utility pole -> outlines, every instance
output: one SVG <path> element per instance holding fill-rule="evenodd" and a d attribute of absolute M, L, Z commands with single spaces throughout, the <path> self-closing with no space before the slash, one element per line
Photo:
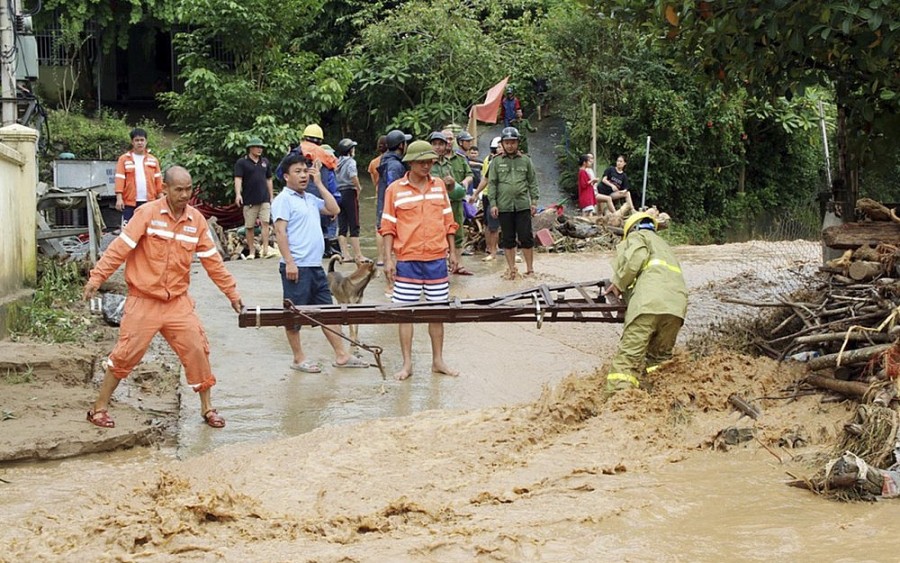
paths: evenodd
<path fill-rule="evenodd" d="M 15 23 L 15 12 L 18 8 L 18 0 L 7 2 L 0 1 L 0 43 L 2 47 L 0 54 L 0 81 L 2 85 L 2 125 L 6 126 L 16 123 L 17 119 L 16 84 L 15 66 L 16 62 L 16 51 L 14 27 Z"/>

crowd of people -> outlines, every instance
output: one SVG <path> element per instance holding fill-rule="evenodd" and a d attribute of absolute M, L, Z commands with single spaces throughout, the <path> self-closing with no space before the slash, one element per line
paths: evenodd
<path fill-rule="evenodd" d="M 396 128 L 377 140 L 379 153 L 367 167 L 376 191 L 377 266 L 383 268 L 393 304 L 448 300 L 451 274 L 471 275 L 459 262 L 466 252 L 463 224 L 482 205 L 486 230 L 486 262 L 504 254 L 507 279 L 519 278 L 517 249 L 523 254 L 526 276 L 534 275 L 532 218 L 537 208 L 539 190 L 534 164 L 520 149 L 520 132 L 510 124 L 490 143 L 490 153 L 482 162 L 471 134 L 446 128 L 418 141 Z M 182 361 L 188 383 L 200 396 L 202 421 L 217 429 L 226 421 L 211 404 L 210 389 L 217 382 L 209 363 L 209 344 L 188 292 L 191 263 L 195 255 L 238 314 L 244 307 L 234 279 L 225 267 L 205 218 L 188 203 L 194 192 L 191 174 L 180 165 L 164 171 L 147 150 L 147 132 L 137 128 L 131 132 L 131 149 L 119 159 L 116 175 L 117 208 L 123 211 L 122 231 L 92 271 L 83 291 L 85 299 L 91 299 L 104 281 L 124 263 L 128 291 L 118 342 L 109 357 L 97 400 L 86 419 L 97 427 L 115 427 L 107 406 L 114 391 L 141 359 L 155 334 L 161 333 Z M 311 123 L 274 171 L 263 153 L 266 145 L 258 136 L 247 140 L 247 153 L 234 164 L 235 203 L 243 208 L 249 257 L 253 258 L 255 226 L 261 224 L 263 258 L 267 255 L 270 223 L 274 227 L 283 297 L 299 307 L 333 302 L 322 260 L 337 253 L 346 261 L 368 261 L 360 249 L 359 195 L 362 190 L 355 156 L 356 140 L 341 138 L 335 150 L 326 144 L 321 126 Z M 616 257 L 613 280 L 606 291 L 628 299 L 624 333 L 607 382 L 610 392 L 640 385 L 639 377 L 668 357 L 686 313 L 687 295 L 680 267 L 665 241 L 656 235 L 656 220 L 644 212 L 629 216 Z M 631 200 L 623 155 L 597 179 L 593 175 L 593 155 L 583 155 L 579 175 L 579 202 L 586 213 L 595 212 L 598 199 L 604 211 L 614 211 L 617 199 Z M 346 351 L 340 326 L 322 327 L 334 354 L 333 368 L 364 368 L 370 365 Z M 291 369 L 307 373 L 321 372 L 322 364 L 305 357 L 298 325 L 284 327 L 292 356 Z M 457 376 L 443 357 L 444 324 L 430 321 L 428 328 L 432 352 L 432 373 Z M 404 380 L 412 375 L 413 324 L 398 325 L 402 362 L 395 379 Z M 273 177 L 285 187 L 275 197 Z"/>

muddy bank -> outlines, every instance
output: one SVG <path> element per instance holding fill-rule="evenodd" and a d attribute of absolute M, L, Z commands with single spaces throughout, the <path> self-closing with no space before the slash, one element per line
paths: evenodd
<path fill-rule="evenodd" d="M 103 375 L 103 360 L 110 344 L 53 345 L 35 342 L 0 342 L 0 462 L 49 460 L 132 447 L 174 443 L 179 398 L 175 392 L 179 373 L 177 364 L 159 362 L 153 353 L 116 392 L 116 428 L 100 429 L 86 423 L 86 412 L 96 399 L 97 387 Z"/>

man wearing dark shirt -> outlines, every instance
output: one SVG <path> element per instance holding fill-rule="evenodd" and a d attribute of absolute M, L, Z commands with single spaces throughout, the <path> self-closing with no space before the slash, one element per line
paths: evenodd
<path fill-rule="evenodd" d="M 247 259 L 253 259 L 255 255 L 255 227 L 258 218 L 261 225 L 261 232 L 262 238 L 260 252 L 260 257 L 264 258 L 268 255 L 270 209 L 273 193 L 272 173 L 269 161 L 263 156 L 264 144 L 260 138 L 254 136 L 246 145 L 248 153 L 235 163 L 234 172 L 235 204 L 243 207 L 243 212 L 248 250 Z"/>

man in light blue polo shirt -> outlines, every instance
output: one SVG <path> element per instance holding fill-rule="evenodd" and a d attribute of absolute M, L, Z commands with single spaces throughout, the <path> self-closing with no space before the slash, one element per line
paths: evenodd
<path fill-rule="evenodd" d="M 311 164 L 304 155 L 292 153 L 281 163 L 285 188 L 272 202 L 272 216 L 275 226 L 276 239 L 282 258 L 279 267 L 283 289 L 283 298 L 288 299 L 295 305 L 333 304 L 332 298 L 325 273 L 321 263 L 324 249 L 320 220 L 321 215 L 338 215 L 340 208 L 334 197 L 323 185 L 318 167 Z M 332 365 L 336 367 L 368 367 L 368 363 L 347 353 L 340 335 L 341 328 L 335 324 L 323 332 L 335 353 L 335 360 Z M 293 356 L 292 369 L 308 373 L 321 373 L 321 365 L 306 358 L 301 345 L 298 326 L 287 326 L 286 333 Z M 316 184 L 323 199 L 306 192 L 310 179 Z"/>

